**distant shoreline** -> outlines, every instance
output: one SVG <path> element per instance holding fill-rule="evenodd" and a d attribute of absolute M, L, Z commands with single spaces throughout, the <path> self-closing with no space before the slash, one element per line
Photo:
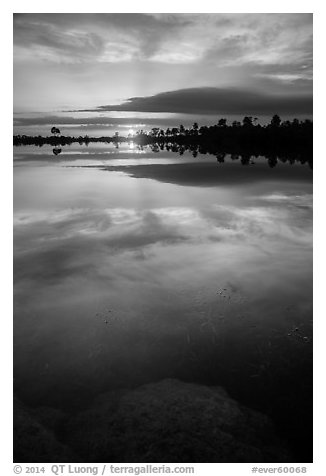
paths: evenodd
<path fill-rule="evenodd" d="M 40 136 L 14 135 L 13 140 L 14 146 L 25 145 L 36 145 L 41 147 L 46 144 L 55 147 L 69 145 L 73 143 L 86 144 L 98 142 L 107 143 L 134 143 L 140 146 L 152 145 L 160 148 L 182 153 L 188 149 L 195 155 L 199 153 L 216 155 L 218 159 L 220 154 L 239 154 L 247 156 L 265 156 L 274 160 L 278 157 L 288 158 L 303 163 L 307 162 L 312 166 L 313 154 L 313 124 L 311 120 L 300 121 L 296 119 L 282 122 L 278 115 L 274 115 L 270 123 L 264 126 L 257 124 L 253 118 L 246 116 L 242 122 L 234 121 L 230 126 L 225 119 L 220 119 L 216 125 L 199 127 L 195 122 L 191 128 L 187 129 L 182 125 L 178 128 L 169 128 L 165 130 L 155 127 L 149 132 L 141 130 L 124 137 L 116 133 L 114 137 L 110 136 L 90 137 L 88 135 L 75 137 L 61 135 L 60 130 L 55 127 L 51 129 L 52 136 Z"/>

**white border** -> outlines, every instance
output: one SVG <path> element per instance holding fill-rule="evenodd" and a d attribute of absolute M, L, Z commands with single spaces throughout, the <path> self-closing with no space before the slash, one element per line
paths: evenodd
<path fill-rule="evenodd" d="M 58 12 L 62 13 L 75 12 L 83 13 L 106 12 L 131 12 L 214 13 L 314 13 L 314 126 L 315 130 L 314 151 L 315 155 L 314 188 L 314 253 L 315 257 L 314 276 L 314 332 L 315 336 L 314 351 L 315 372 L 314 383 L 314 463 L 309 465 L 307 474 L 326 475 L 325 438 L 323 430 L 326 424 L 325 415 L 326 400 L 323 359 L 326 315 L 322 300 L 325 293 L 324 274 L 325 257 L 324 198 L 322 192 L 325 187 L 326 173 L 326 160 L 323 156 L 322 141 L 325 134 L 325 78 L 324 71 L 326 38 L 325 9 L 322 1 L 293 1 L 277 0 L 272 2 L 252 1 L 237 1 L 217 2 L 200 0 L 200 2 L 177 2 L 169 0 L 162 2 L 145 1 L 129 2 L 125 1 L 113 2 L 93 0 L 89 2 L 76 2 L 61 0 L 46 3 L 39 1 L 24 1 L 14 1 L 9 5 L 2 5 L 1 20 L 2 76 L 3 107 L 1 118 L 1 130 L 5 138 L 5 150 L 2 154 L 1 183 L 1 215 L 2 219 L 1 242 L 2 259 L 1 278 L 2 311 L 1 316 L 1 390 L 1 442 L 0 471 L 6 476 L 12 474 L 12 291 L 12 102 L 13 92 L 12 61 L 12 12 Z M 268 465 L 240 464 L 216 464 L 196 465 L 196 475 L 206 474 L 223 475 L 250 475 L 252 466 L 265 467 Z M 286 466 L 271 464 L 270 467 Z"/>

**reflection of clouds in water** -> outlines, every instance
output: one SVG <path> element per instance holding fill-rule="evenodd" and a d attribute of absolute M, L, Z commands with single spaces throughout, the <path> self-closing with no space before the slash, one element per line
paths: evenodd
<path fill-rule="evenodd" d="M 44 212 L 38 212 L 32 215 L 24 213 L 15 215 L 14 222 L 16 236 L 24 236 L 25 239 L 29 237 L 38 242 L 45 240 L 64 240 L 77 238 L 83 235 L 94 235 L 94 239 L 105 239 L 107 244 L 119 238 L 124 242 L 129 239 L 132 247 L 136 237 L 143 236 L 144 244 L 158 241 L 165 241 L 170 238 L 181 236 L 180 229 L 183 225 L 193 225 L 202 220 L 196 211 L 188 208 L 166 208 L 143 211 L 119 208 L 112 209 L 68 209 L 54 212 L 50 215 Z"/>
<path fill-rule="evenodd" d="M 152 245 L 174 244 L 189 239 L 183 235 L 176 224 L 164 222 L 159 213 L 148 211 L 142 212 L 128 209 L 96 210 L 83 209 L 85 210 L 66 210 L 55 213 L 48 217 L 44 212 L 33 216 L 20 214 L 15 218 L 15 281 L 22 279 L 47 280 L 52 281 L 63 280 L 80 273 L 81 278 L 91 274 L 107 274 L 107 266 L 115 255 L 129 250 L 138 250 L 137 259 L 143 248 Z"/>
<path fill-rule="evenodd" d="M 275 203 L 276 204 L 282 204 L 283 206 L 298 207 L 304 207 L 312 209 L 313 205 L 313 195 L 311 194 L 291 195 L 287 195 L 283 193 L 272 193 L 274 194 L 259 196 L 261 197 L 253 197 L 258 199 L 258 200 L 270 202 L 271 204 Z"/>
<path fill-rule="evenodd" d="M 237 210 L 233 211 L 233 220 L 231 227 L 234 232 L 240 233 L 244 239 L 249 240 L 253 243 L 259 242 L 264 246 L 264 239 L 266 244 L 272 241 L 277 247 L 281 247 L 286 241 L 290 244 L 307 245 L 311 245 L 311 230 L 303 227 L 302 219 L 298 220 L 294 220 L 286 210 L 276 211 L 267 208 L 254 209 Z"/>
<path fill-rule="evenodd" d="M 249 238 L 278 235 L 282 235 L 286 238 L 297 238 L 297 228 L 303 235 L 310 234 L 310 227 L 302 228 L 302 219 L 305 214 L 308 224 L 311 219 L 310 205 L 303 208 L 299 205 L 295 215 L 291 209 L 295 202 L 284 206 L 270 206 L 242 207 L 214 205 L 200 212 L 194 209 L 185 207 L 169 207 L 143 211 L 132 209 L 119 208 L 109 209 L 69 209 L 57 211 L 50 214 L 39 212 L 32 215 L 27 213 L 16 214 L 14 224 L 18 237 L 22 235 L 32 237 L 36 242 L 45 239 L 65 240 L 79 237 L 83 235 L 94 235 L 94 239 L 104 240 L 110 244 L 110 239 L 117 245 L 116 239 L 129 238 L 132 248 L 135 236 L 144 236 L 144 243 L 165 241 L 170 237 L 181 237 L 195 240 L 200 237 L 211 236 L 211 232 L 220 233 L 220 238 L 227 237 Z M 297 204 L 308 203 L 308 198 L 298 197 Z M 263 200 L 272 200 L 276 202 L 279 198 L 271 198 L 263 197 Z"/>
<path fill-rule="evenodd" d="M 235 256 L 243 253 L 245 246 L 258 245 L 260 249 L 270 252 L 281 252 L 285 245 L 311 248 L 311 209 L 301 204 L 309 204 L 310 196 L 295 197 L 283 206 L 283 195 L 262 196 L 262 202 L 268 202 L 269 206 L 238 207 L 232 206 L 213 205 L 201 211 L 186 207 L 168 207 L 142 211 L 134 209 L 121 208 L 105 209 L 67 209 L 48 214 L 44 212 L 16 214 L 15 219 L 15 280 L 26 279 L 54 282 L 78 275 L 82 278 L 101 275 L 114 280 L 114 272 L 121 272 L 121 266 L 132 267 L 132 261 L 146 261 L 155 262 L 155 256 L 164 257 L 167 262 L 174 260 L 195 260 L 194 252 L 204 260 L 204 256 L 232 248 Z M 116 256 L 121 257 L 121 253 L 128 254 L 119 263 L 112 264 Z"/>
<path fill-rule="evenodd" d="M 211 222 L 215 224 L 217 230 L 221 231 L 221 227 L 225 227 L 225 235 L 236 238 L 247 240 L 254 243 L 263 239 L 274 240 L 276 246 L 282 246 L 285 241 L 304 246 L 312 246 L 312 194 L 296 195 L 273 194 L 258 197 L 255 197 L 255 206 L 247 207 L 221 206 L 217 205 L 212 207 L 205 212 Z"/>

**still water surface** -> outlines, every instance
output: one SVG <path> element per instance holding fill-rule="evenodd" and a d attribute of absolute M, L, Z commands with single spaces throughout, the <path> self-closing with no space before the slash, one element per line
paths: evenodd
<path fill-rule="evenodd" d="M 54 156 L 50 147 L 16 147 L 14 157 L 14 390 L 25 403 L 35 406 L 50 406 L 73 411 L 86 405 L 99 393 L 118 388 L 129 388 L 170 377 L 192 382 L 223 386 L 236 399 L 271 416 L 287 438 L 301 441 L 301 450 L 310 456 L 312 321 L 312 172 L 307 165 L 280 163 L 271 170 L 264 158 L 255 159 L 255 164 L 245 166 L 226 157 L 225 163 L 219 165 L 214 157 L 182 155 L 164 151 L 157 154 L 148 149 L 139 150 L 125 144 L 118 149 L 111 145 L 95 144 L 88 147 L 76 145 L 62 148 L 62 154 Z"/>

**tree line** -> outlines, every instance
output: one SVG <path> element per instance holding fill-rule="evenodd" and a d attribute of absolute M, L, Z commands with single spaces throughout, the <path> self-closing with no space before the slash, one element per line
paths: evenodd
<path fill-rule="evenodd" d="M 196 121 L 189 129 L 182 124 L 178 127 L 169 127 L 165 129 L 154 127 L 150 131 L 138 130 L 134 135 L 130 134 L 126 137 L 121 136 L 117 133 L 113 136 L 91 137 L 87 136 L 72 137 L 60 135 L 60 130 L 52 126 L 50 137 L 18 135 L 14 136 L 14 145 L 24 145 L 31 144 L 38 145 L 49 144 L 54 146 L 67 145 L 76 142 L 87 145 L 91 142 L 121 142 L 132 141 L 138 145 L 159 144 L 167 144 L 183 146 L 198 152 L 216 154 L 220 153 L 239 154 L 244 153 L 256 156 L 261 155 L 282 155 L 286 154 L 297 157 L 302 161 L 312 162 L 313 130 L 313 122 L 308 119 L 301 121 L 297 119 L 282 121 L 279 115 L 275 114 L 269 123 L 261 125 L 256 117 L 246 116 L 240 121 L 229 123 L 226 118 L 220 118 L 215 125 L 207 126 L 200 126 Z"/>

